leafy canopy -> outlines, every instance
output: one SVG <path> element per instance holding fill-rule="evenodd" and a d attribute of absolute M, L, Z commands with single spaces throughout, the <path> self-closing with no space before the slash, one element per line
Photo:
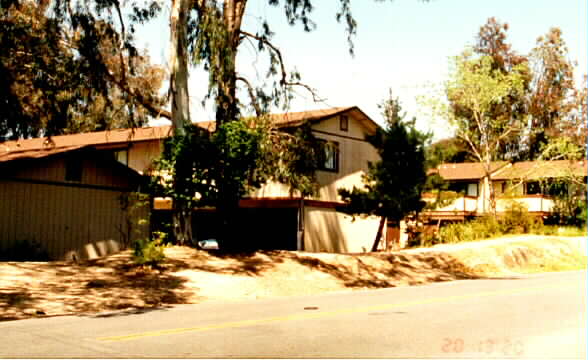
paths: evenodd
<path fill-rule="evenodd" d="M 128 91 L 140 89 L 144 98 L 149 98 L 153 104 L 162 105 L 164 100 L 158 94 L 165 73 L 163 69 L 151 65 L 147 56 L 138 52 L 122 54 L 119 50 L 121 35 L 107 22 L 100 20 L 92 22 L 77 20 L 91 30 L 91 34 L 81 28 L 74 30 L 66 27 L 49 11 L 47 3 L 35 4 L 28 1 L 8 1 L 0 10 L 0 107 L 0 138 L 16 138 L 102 130 L 121 127 L 140 126 L 147 122 L 149 113 Z M 109 81 L 109 77 L 123 79 L 128 88 L 124 89 Z"/>

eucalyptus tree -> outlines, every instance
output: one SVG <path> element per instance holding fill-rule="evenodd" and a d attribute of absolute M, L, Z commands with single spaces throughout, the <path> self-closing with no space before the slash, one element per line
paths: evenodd
<path fill-rule="evenodd" d="M 0 138 L 14 138 L 102 130 L 118 127 L 140 126 L 148 120 L 146 110 L 125 92 L 112 83 L 106 83 L 102 74 L 79 56 L 79 48 L 85 46 L 76 35 L 69 32 L 53 17 L 48 15 L 47 3 L 35 3 L 31 1 L 4 2 L 0 8 L 0 81 Z M 135 72 L 127 75 L 126 81 L 131 89 L 140 88 L 144 97 L 149 97 L 154 104 L 163 104 L 163 99 L 158 94 L 165 73 L 162 68 L 151 65 L 146 54 L 139 53 L 133 57 L 123 56 L 123 64 L 133 63 Z M 103 57 L 104 67 L 117 75 L 121 72 L 120 59 L 109 37 L 104 36 L 97 41 L 95 51 Z M 106 23 L 97 22 L 96 33 L 106 34 L 112 30 Z"/>
<path fill-rule="evenodd" d="M 504 73 L 497 69 L 493 69 L 492 58 L 488 56 L 474 57 L 471 52 L 467 51 L 453 59 L 453 66 L 449 79 L 444 85 L 445 93 L 451 106 L 444 107 L 443 115 L 454 126 L 456 136 L 467 144 L 470 152 L 483 167 L 487 181 L 492 171 L 492 162 L 499 159 L 500 154 L 499 149 L 507 142 L 522 132 L 526 124 L 521 118 L 504 116 L 496 117 L 492 111 L 497 104 L 501 104 L 512 94 L 517 95 L 523 92 L 524 77 L 527 70 L 526 63 L 522 63 L 513 67 L 512 72 Z M 490 191 L 490 205 L 495 211 L 495 203 L 493 187 L 486 183 Z M 455 111 L 455 109 L 465 109 L 468 111 Z"/>
<path fill-rule="evenodd" d="M 479 56 L 490 56 L 492 69 L 508 75 L 518 65 L 527 64 L 528 69 L 521 77 L 523 91 L 504 97 L 500 103 L 495 103 L 490 111 L 494 117 L 515 118 L 526 121 L 527 127 L 510 141 L 503 143 L 501 148 L 497 149 L 504 157 L 516 160 L 532 160 L 543 157 L 546 148 L 552 140 L 557 140 L 562 134 L 573 135 L 568 131 L 562 131 L 563 128 L 585 128 L 586 118 L 581 116 L 581 111 L 578 111 L 578 101 L 582 96 L 582 87 L 577 88 L 574 82 L 573 75 L 576 64 L 570 59 L 567 47 L 560 29 L 552 28 L 544 35 L 537 38 L 535 47 L 527 54 L 518 53 L 508 41 L 507 32 L 510 26 L 492 17 L 479 29 L 472 52 Z"/>

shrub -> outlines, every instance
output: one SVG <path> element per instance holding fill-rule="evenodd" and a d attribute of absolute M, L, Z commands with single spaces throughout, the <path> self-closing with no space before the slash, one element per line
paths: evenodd
<path fill-rule="evenodd" d="M 158 266 L 165 258 L 164 250 L 165 246 L 163 243 L 165 238 L 165 233 L 154 233 L 154 240 L 144 239 L 140 239 L 135 241 L 133 260 L 138 265 Z"/>
<path fill-rule="evenodd" d="M 443 244 L 482 240 L 508 234 L 523 234 L 530 233 L 544 235 L 573 236 L 581 236 L 586 235 L 587 231 L 586 227 L 563 226 L 545 226 L 540 218 L 532 216 L 527 210 L 525 206 L 517 202 L 512 202 L 508 207 L 503 215 L 496 218 L 492 216 L 481 217 L 464 223 L 452 223 L 442 226 L 436 234 L 427 234 L 423 233 L 415 235 L 413 240 L 406 245 L 410 246 L 432 246 L 438 244 Z"/>
<path fill-rule="evenodd" d="M 501 216 L 499 220 L 502 234 L 515 234 L 528 233 L 532 230 L 540 230 L 542 221 L 530 215 L 527 209 L 524 205 L 517 202 L 512 202 L 507 208 L 503 216 Z"/>

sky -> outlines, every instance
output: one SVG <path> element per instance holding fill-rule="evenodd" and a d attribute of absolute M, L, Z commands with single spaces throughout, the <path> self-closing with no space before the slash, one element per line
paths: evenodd
<path fill-rule="evenodd" d="M 344 26 L 334 19 L 340 0 L 316 0 L 312 18 L 318 27 L 312 33 L 305 33 L 300 26 L 288 26 L 282 8 L 268 5 L 268 0 L 249 0 L 243 26 L 244 30 L 256 32 L 262 18 L 266 18 L 275 33 L 273 41 L 281 50 L 288 70 L 297 70 L 305 83 L 316 89 L 325 102 L 314 103 L 311 96 L 302 89 L 298 89 L 288 111 L 301 111 L 339 106 L 357 106 L 380 125 L 383 121 L 378 105 L 388 96 L 390 90 L 400 101 L 409 118 L 416 117 L 418 127 L 425 131 L 432 131 L 437 140 L 451 135 L 448 125 L 441 120 L 432 120 L 415 99 L 419 96 L 427 96 L 433 87 L 447 79 L 449 58 L 457 55 L 474 42 L 479 28 L 491 17 L 496 17 L 499 21 L 508 23 L 507 40 L 518 53 L 527 54 L 535 45 L 536 39 L 553 27 L 560 28 L 569 50 L 569 58 L 578 63 L 575 75 L 577 82 L 588 72 L 588 0 L 432 0 L 428 2 L 417 0 L 397 0 L 378 2 L 371 0 L 354 0 L 351 5 L 353 14 L 358 24 L 357 33 L 354 38 L 355 56 L 350 56 Z M 167 8 L 160 21 L 151 23 L 138 34 L 139 45 L 147 47 L 154 63 L 167 64 L 169 32 L 167 18 L 169 13 Z M 203 107 L 201 103 L 207 91 L 207 73 L 198 69 L 191 69 L 190 81 L 191 113 L 193 121 L 214 120 L 214 111 L 210 104 Z M 264 69 L 262 56 L 258 56 L 248 46 L 243 46 L 238 58 L 238 71 L 254 81 L 263 81 Z"/>

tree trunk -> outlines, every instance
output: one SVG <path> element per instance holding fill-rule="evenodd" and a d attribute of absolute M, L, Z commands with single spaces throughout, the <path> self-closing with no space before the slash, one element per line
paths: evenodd
<path fill-rule="evenodd" d="M 189 107 L 188 78 L 188 68 L 187 64 L 188 60 L 187 45 L 187 21 L 190 8 L 190 0 L 172 0 L 172 6 L 170 16 L 170 93 L 172 105 L 171 113 L 174 135 L 185 135 L 184 127 L 191 123 Z M 177 243 L 181 245 L 189 244 L 192 240 L 192 210 L 185 201 L 175 199 L 174 203 L 173 224 L 173 232 Z M 178 182 L 174 180 L 174 187 L 176 187 L 176 193 L 182 193 L 181 189 L 177 188 L 182 186 L 182 181 Z M 184 170 L 175 168 L 176 177 L 181 178 Z"/>
<path fill-rule="evenodd" d="M 483 186 L 488 189 L 488 201 L 490 208 L 491 214 L 495 219 L 497 215 L 496 204 L 496 200 L 494 188 L 491 177 L 492 172 L 491 165 L 490 157 L 487 157 L 484 162 L 485 177 Z M 485 204 L 487 199 L 484 199 Z"/>
<path fill-rule="evenodd" d="M 186 204 L 176 204 L 173 215 L 173 231 L 176 242 L 179 245 L 190 245 L 192 241 L 192 228 L 191 224 L 192 220 L 192 209 L 187 208 Z"/>
<path fill-rule="evenodd" d="M 170 53 L 170 91 L 172 106 L 172 124 L 176 134 L 183 134 L 185 125 L 190 124 L 189 98 L 188 87 L 188 78 L 187 27 L 187 21 L 190 8 L 190 0 L 173 0 L 170 18 L 170 42 L 171 46 Z"/>
<path fill-rule="evenodd" d="M 237 77 L 236 68 L 236 60 L 237 50 L 240 43 L 240 30 L 247 0 L 226 0 L 223 4 L 223 19 L 226 32 L 226 48 L 221 50 L 224 56 L 219 56 L 219 61 L 223 62 L 219 66 L 219 74 L 217 74 L 218 88 L 216 116 L 217 125 L 234 120 L 238 120 L 239 114 L 238 104 L 236 94 L 236 81 Z"/>
<path fill-rule="evenodd" d="M 382 234 L 384 226 L 386 221 L 386 217 L 382 216 L 380 220 L 379 226 L 378 229 L 374 243 L 371 250 L 373 252 L 377 251 Z"/>

